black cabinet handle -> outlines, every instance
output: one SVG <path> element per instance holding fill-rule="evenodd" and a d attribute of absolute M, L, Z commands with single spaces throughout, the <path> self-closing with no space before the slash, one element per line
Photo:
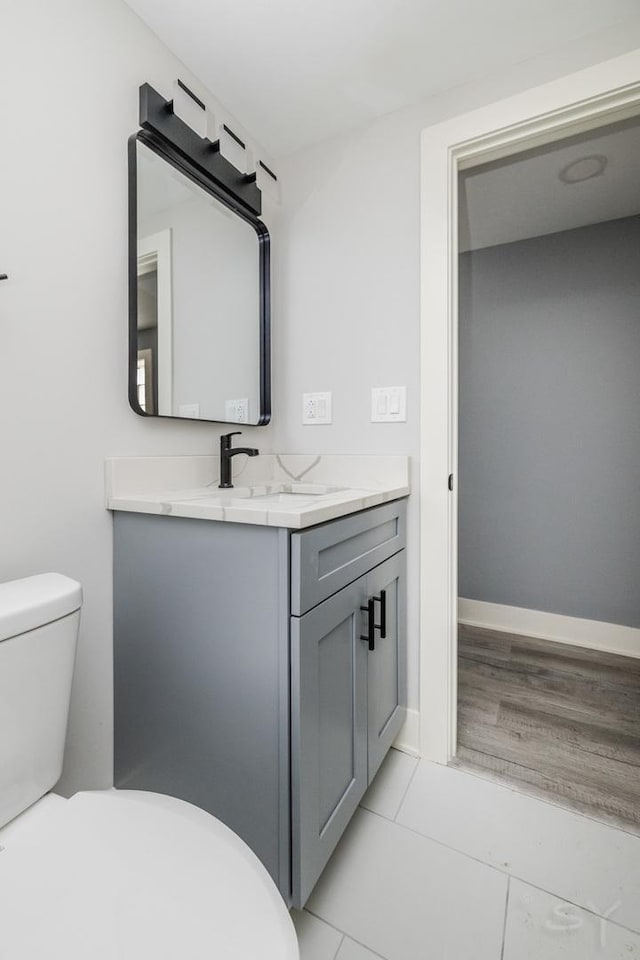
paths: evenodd
<path fill-rule="evenodd" d="M 3 274 L 0 274 L 0 281 L 3 280 L 8 280 L 8 278 L 7 274 Z"/>
<path fill-rule="evenodd" d="M 367 613 L 367 635 L 360 635 L 360 639 L 368 642 L 368 647 L 369 651 L 375 651 L 375 622 L 375 603 L 373 597 L 367 601 L 367 606 L 361 606 L 360 610 Z"/>
<path fill-rule="evenodd" d="M 375 627 L 380 630 L 380 636 L 382 639 L 386 638 L 386 630 L 387 626 L 386 621 L 386 591 L 381 589 L 379 597 L 374 597 L 374 601 L 380 601 L 381 609 L 380 625 Z"/>

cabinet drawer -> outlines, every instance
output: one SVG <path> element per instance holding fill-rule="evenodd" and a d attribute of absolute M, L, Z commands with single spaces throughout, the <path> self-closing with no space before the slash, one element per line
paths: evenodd
<path fill-rule="evenodd" d="M 291 614 L 300 616 L 404 547 L 406 542 L 406 500 L 398 500 L 294 534 L 291 538 Z"/>

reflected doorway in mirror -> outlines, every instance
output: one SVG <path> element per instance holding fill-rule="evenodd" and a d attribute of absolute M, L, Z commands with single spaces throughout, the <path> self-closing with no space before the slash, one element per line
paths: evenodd
<path fill-rule="evenodd" d="M 171 229 L 167 229 L 138 239 L 137 274 L 138 278 L 137 343 L 138 377 L 138 402 L 145 414 L 172 416 L 172 360 L 172 288 Z M 141 391 L 141 377 L 144 387 Z"/>

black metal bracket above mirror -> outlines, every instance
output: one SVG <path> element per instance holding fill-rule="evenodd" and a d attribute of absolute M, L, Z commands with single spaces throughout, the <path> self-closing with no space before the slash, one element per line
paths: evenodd
<path fill-rule="evenodd" d="M 261 192 L 255 182 L 255 174 L 244 174 L 220 154 L 219 142 L 200 137 L 189 125 L 174 114 L 172 101 L 167 101 L 146 82 L 140 88 L 140 126 L 159 137 L 172 146 L 175 151 L 212 180 L 233 201 L 257 216 L 261 215 L 262 203 Z"/>

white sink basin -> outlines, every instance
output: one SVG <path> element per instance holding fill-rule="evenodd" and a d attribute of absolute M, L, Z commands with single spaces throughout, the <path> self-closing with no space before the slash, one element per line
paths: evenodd
<path fill-rule="evenodd" d="M 280 489 L 271 490 L 266 493 L 257 493 L 250 495 L 251 501 L 262 503 L 300 504 L 304 501 L 313 502 L 320 498 L 343 492 L 346 488 L 338 487 L 331 487 L 323 485 L 303 484 L 292 484 Z"/>
<path fill-rule="evenodd" d="M 251 497 L 253 503 L 261 503 L 299 504 L 309 502 L 313 502 L 317 497 L 323 495 L 305 495 L 295 492 L 285 492 L 281 493 L 274 493 L 263 495 L 259 495 Z"/>
<path fill-rule="evenodd" d="M 322 499 L 344 491 L 347 488 L 317 484 L 291 483 L 292 484 L 275 483 L 249 486 L 238 486 L 228 489 L 220 489 L 212 486 L 210 493 L 182 499 L 196 500 L 203 503 L 232 505 L 235 501 L 245 507 L 253 506 L 265 508 L 269 504 L 285 504 L 302 506 L 306 503 L 315 503 Z"/>

